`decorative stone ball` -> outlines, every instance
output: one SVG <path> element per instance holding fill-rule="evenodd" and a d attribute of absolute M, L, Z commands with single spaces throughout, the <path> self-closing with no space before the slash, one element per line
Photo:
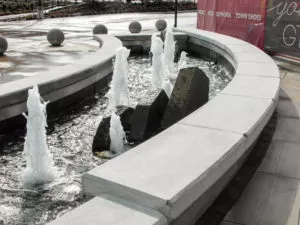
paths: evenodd
<path fill-rule="evenodd" d="M 8 43 L 6 39 L 7 38 L 5 38 L 2 36 L 0 36 L 0 55 L 3 55 L 6 51 L 8 47 Z"/>
<path fill-rule="evenodd" d="M 157 20 L 155 24 L 155 26 L 158 31 L 162 31 L 166 29 L 167 25 L 167 22 L 165 20 L 161 19 L 159 20 Z"/>
<path fill-rule="evenodd" d="M 55 29 L 51 29 L 47 34 L 47 39 L 49 43 L 53 46 L 59 46 L 63 43 L 64 39 L 64 34 L 60 29 L 54 28 Z"/>
<path fill-rule="evenodd" d="M 93 29 L 93 34 L 107 34 L 108 32 L 108 30 L 106 26 L 101 24 L 96 25 Z"/>
<path fill-rule="evenodd" d="M 141 24 L 137 21 L 134 21 L 130 23 L 129 27 L 129 31 L 132 33 L 140 33 L 142 29 L 142 28 Z"/>

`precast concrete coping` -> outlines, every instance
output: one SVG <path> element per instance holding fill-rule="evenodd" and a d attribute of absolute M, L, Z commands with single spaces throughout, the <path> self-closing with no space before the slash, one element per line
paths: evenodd
<path fill-rule="evenodd" d="M 27 111 L 26 104 L 28 88 L 29 89 L 36 83 L 39 87 L 40 92 L 44 99 L 51 102 L 64 98 L 81 90 L 104 78 L 112 72 L 112 60 L 115 55 L 116 49 L 122 46 L 122 42 L 118 39 L 112 36 L 106 35 L 94 35 L 94 39 L 99 42 L 99 49 L 94 53 L 89 54 L 71 64 L 54 68 L 34 76 L 21 79 L 14 81 L 1 84 L 0 89 L 0 121 L 19 115 Z"/>
<path fill-rule="evenodd" d="M 246 157 L 247 152 L 255 142 L 275 110 L 278 100 L 280 84 L 280 76 L 278 67 L 270 57 L 258 48 L 244 41 L 224 35 L 196 29 L 176 29 L 176 31 L 185 33 L 188 37 L 188 49 L 196 45 L 216 52 L 224 57 L 231 63 L 235 70 L 235 77 L 221 93 L 208 103 L 169 128 L 131 150 L 97 167 L 83 175 L 82 181 L 83 187 L 83 192 L 89 195 L 99 196 L 106 194 L 135 203 L 158 212 L 166 217 L 169 224 L 193 224 L 209 206 L 226 185 L 238 168 L 237 162 Z M 143 225 L 142 220 L 138 224 Z"/>

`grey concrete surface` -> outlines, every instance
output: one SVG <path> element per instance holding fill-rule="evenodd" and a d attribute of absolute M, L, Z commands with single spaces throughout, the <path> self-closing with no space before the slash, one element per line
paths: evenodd
<path fill-rule="evenodd" d="M 299 182 L 298 180 L 257 172 L 248 185 L 247 189 L 240 199 L 230 212 L 226 216 L 225 220 L 247 225 L 282 225 L 287 223 L 297 192 Z"/>
<path fill-rule="evenodd" d="M 107 195 L 105 195 L 100 197 L 96 197 L 84 204 L 74 210 L 66 215 L 55 220 L 48 225 L 99 225 L 103 224 L 108 225 L 115 225 L 119 224 L 126 225 L 167 225 L 167 220 L 160 214 L 150 209 L 144 208 L 127 201 L 118 199 L 119 200 Z"/>
<path fill-rule="evenodd" d="M 271 145 L 263 161 L 258 170 L 259 171 L 272 174 L 277 174 L 281 176 L 297 179 L 300 179 L 300 154 L 299 143 L 290 142 L 286 141 L 276 141 L 274 140 Z"/>
<path fill-rule="evenodd" d="M 242 135 L 197 127 L 178 124 L 173 126 L 165 131 L 122 155 L 106 163 L 102 167 L 97 167 L 83 176 L 83 191 L 88 194 L 95 195 L 99 195 L 105 193 L 126 198 L 145 206 L 159 211 L 171 220 L 175 219 L 209 188 L 239 157 L 246 151 Z M 182 138 L 182 133 L 186 134 L 184 140 Z M 219 140 L 216 146 L 214 140 Z"/>
<path fill-rule="evenodd" d="M 229 212 L 225 218 L 222 225 L 228 224 L 259 225 L 299 225 L 300 218 L 299 214 L 300 210 L 300 179 L 300 128 L 299 109 L 300 89 L 300 83 L 299 64 L 295 66 L 295 62 L 282 61 L 277 58 L 277 63 L 281 69 L 281 89 L 279 103 L 277 107 L 278 115 L 278 122 L 273 139 L 265 157 L 262 162 L 255 175 L 236 204 Z"/>
<path fill-rule="evenodd" d="M 295 118 L 299 118 L 300 112 L 300 101 L 280 101 L 278 104 L 277 110 L 280 116 L 287 117 Z"/>

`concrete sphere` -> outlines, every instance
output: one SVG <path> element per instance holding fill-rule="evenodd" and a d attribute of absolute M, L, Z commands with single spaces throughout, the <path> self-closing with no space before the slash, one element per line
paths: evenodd
<path fill-rule="evenodd" d="M 0 55 L 3 55 L 6 51 L 8 47 L 8 43 L 6 39 L 2 36 L 0 36 Z"/>
<path fill-rule="evenodd" d="M 108 32 L 108 30 L 106 26 L 101 24 L 96 25 L 93 29 L 93 34 L 107 34 Z"/>
<path fill-rule="evenodd" d="M 158 31 L 162 31 L 166 29 L 167 25 L 167 22 L 165 20 L 161 19 L 159 20 L 157 20 L 155 24 L 155 26 Z"/>
<path fill-rule="evenodd" d="M 47 34 L 47 39 L 49 43 L 53 46 L 59 46 L 63 43 L 64 39 L 64 33 L 59 29 L 58 29 L 54 28 L 56 29 L 51 29 Z"/>
<path fill-rule="evenodd" d="M 140 33 L 142 29 L 142 28 L 141 24 L 137 21 L 134 21 L 130 23 L 129 26 L 129 31 L 132 33 Z"/>

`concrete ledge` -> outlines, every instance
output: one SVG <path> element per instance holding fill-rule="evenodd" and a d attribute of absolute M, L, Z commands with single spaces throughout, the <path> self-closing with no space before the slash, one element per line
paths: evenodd
<path fill-rule="evenodd" d="M 106 193 L 123 198 L 130 199 L 139 204 L 156 210 L 162 213 L 171 221 L 180 216 L 183 211 L 185 210 L 224 174 L 227 170 L 246 150 L 243 135 L 203 128 L 178 124 L 174 126 L 128 152 L 105 164 L 105 166 L 96 168 L 83 176 L 83 189 L 86 194 L 99 195 Z M 217 147 L 214 140 L 218 140 L 218 145 Z M 184 139 L 181 134 L 185 134 Z"/>
<path fill-rule="evenodd" d="M 143 33 L 138 33 L 140 34 L 121 34 L 114 36 L 121 40 L 124 46 L 132 50 L 131 51 L 131 52 L 138 53 L 143 53 L 147 52 L 147 54 L 150 50 L 151 44 L 151 39 L 152 33 L 147 34 Z M 176 42 L 179 51 L 186 50 L 187 48 L 187 41 L 188 37 L 185 33 L 179 32 L 174 32 L 174 38 Z"/>
<path fill-rule="evenodd" d="M 28 93 L 28 89 L 32 87 L 35 83 L 39 85 L 40 92 L 44 99 L 47 101 L 55 102 L 79 91 L 105 78 L 112 73 L 112 59 L 114 56 L 116 49 L 122 45 L 121 41 L 114 37 L 105 35 L 98 35 L 93 37 L 103 45 L 101 47 L 96 53 L 90 54 L 75 62 L 66 66 L 58 67 L 35 76 L 30 77 L 2 84 L 0 90 L 0 121 L 11 118 L 27 111 L 26 104 Z"/>
<path fill-rule="evenodd" d="M 144 208 L 128 201 L 118 199 L 117 201 L 113 196 L 104 195 L 100 197 L 96 197 L 72 211 L 64 216 L 57 219 L 48 224 L 51 225 L 98 225 L 102 224 L 111 225 L 115 225 L 119 224 L 126 225 L 137 225 L 141 224 L 148 225 L 167 225 L 167 220 L 160 214 L 150 209 Z"/>
<path fill-rule="evenodd" d="M 279 71 L 275 63 L 264 53 L 255 47 L 243 41 L 216 33 L 191 29 L 176 29 L 188 36 L 187 43 L 187 49 L 197 52 L 205 51 L 210 54 L 219 54 L 228 61 L 236 72 L 233 81 L 214 99 L 201 108 L 168 129 L 128 152 L 94 169 L 83 176 L 83 191 L 90 195 L 100 195 L 105 193 L 134 202 L 142 206 L 151 208 L 163 214 L 168 220 L 168 224 L 193 224 L 217 196 L 230 180 L 237 168 L 247 156 L 249 148 L 255 142 L 274 111 L 278 100 L 280 80 Z M 218 184 L 218 189 L 211 190 Z"/>

